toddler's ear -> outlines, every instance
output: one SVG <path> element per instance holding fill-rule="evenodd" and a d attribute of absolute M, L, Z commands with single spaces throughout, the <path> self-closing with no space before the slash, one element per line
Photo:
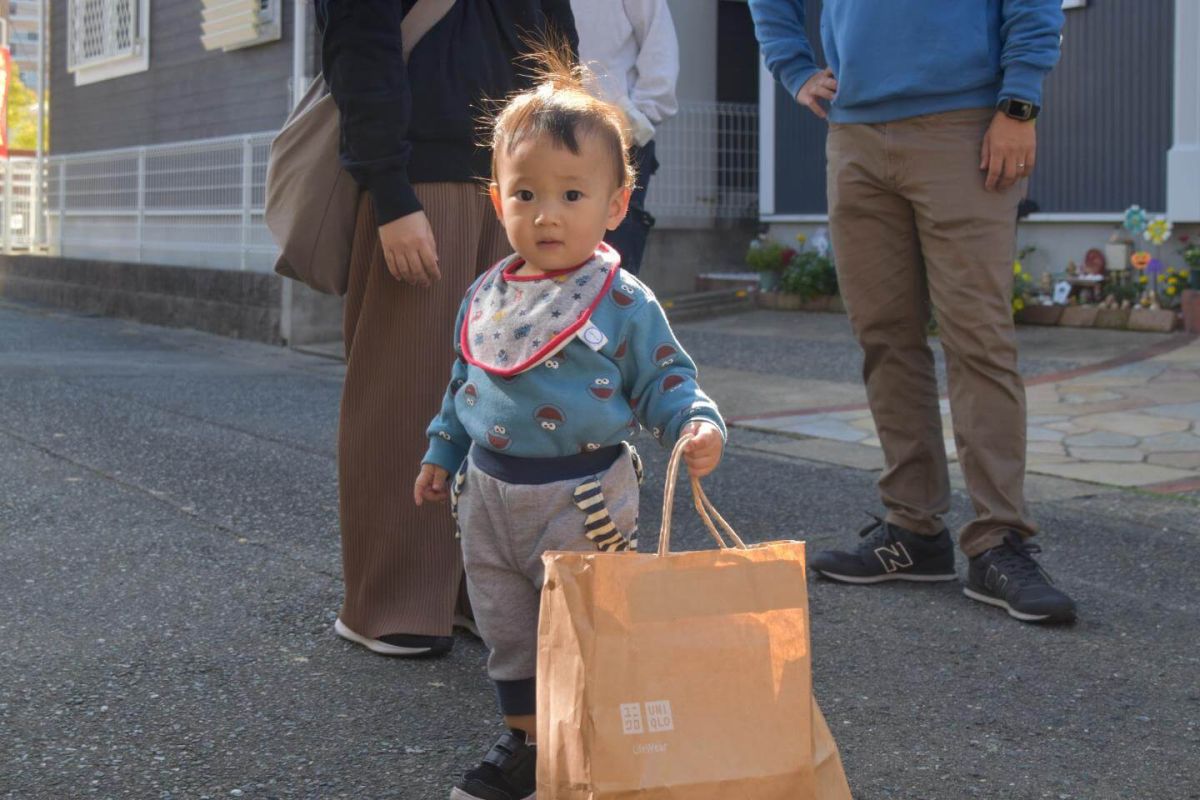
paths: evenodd
<path fill-rule="evenodd" d="M 489 183 L 489 195 L 493 206 L 497 215 L 498 219 L 503 220 L 503 208 L 500 196 L 499 185 L 495 182 Z"/>
<path fill-rule="evenodd" d="M 615 191 L 610 201 L 609 214 L 607 222 L 607 229 L 611 231 L 616 229 L 621 223 L 626 215 L 631 195 L 631 189 L 622 187 Z"/>

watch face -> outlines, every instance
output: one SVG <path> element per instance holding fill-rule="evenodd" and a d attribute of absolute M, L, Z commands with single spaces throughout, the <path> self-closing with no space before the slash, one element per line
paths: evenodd
<path fill-rule="evenodd" d="M 1032 114 L 1032 104 L 1028 102 L 1019 100 L 1011 99 L 1007 111 L 1010 116 L 1020 119 L 1028 119 Z"/>

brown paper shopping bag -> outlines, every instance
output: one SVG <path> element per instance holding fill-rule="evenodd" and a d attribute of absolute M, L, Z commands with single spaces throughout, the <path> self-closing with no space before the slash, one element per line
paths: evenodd
<path fill-rule="evenodd" d="M 721 546 L 718 550 L 670 553 L 671 509 L 683 440 L 671 455 L 659 547 L 657 554 L 547 553 L 539 626 L 538 679 L 538 798 L 542 800 L 845 800 L 851 799 L 836 746 L 812 696 L 804 546 L 802 542 L 777 542 L 747 547 L 711 504 L 696 481 L 692 482 L 696 510 Z M 714 525 L 714 517 L 733 544 L 728 544 Z"/>

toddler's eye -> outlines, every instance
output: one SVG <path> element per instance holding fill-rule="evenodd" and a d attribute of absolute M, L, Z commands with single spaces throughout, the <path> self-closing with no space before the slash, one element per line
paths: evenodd
<path fill-rule="evenodd" d="M 581 191 L 577 190 L 568 190 L 565 194 L 565 199 L 569 202 L 575 202 L 581 199 L 583 195 Z"/>
<path fill-rule="evenodd" d="M 520 200 L 524 202 L 531 202 L 534 198 L 533 192 L 529 190 L 520 190 L 516 193 L 516 197 Z"/>

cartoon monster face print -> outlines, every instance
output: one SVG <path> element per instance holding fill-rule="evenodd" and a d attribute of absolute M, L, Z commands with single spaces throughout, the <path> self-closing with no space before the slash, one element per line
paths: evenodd
<path fill-rule="evenodd" d="M 687 379 L 683 376 L 678 374 L 669 374 L 661 381 L 661 389 L 663 393 L 668 393 L 678 388 L 685 383 Z"/>
<path fill-rule="evenodd" d="M 634 296 L 635 290 L 632 285 L 627 284 L 623 284 L 610 290 L 610 298 L 616 305 L 623 308 L 631 306 L 635 301 Z"/>
<path fill-rule="evenodd" d="M 446 441 L 451 441 L 452 437 L 448 432 L 444 431 L 439 431 L 438 434 L 439 437 Z"/>
<path fill-rule="evenodd" d="M 545 430 L 553 432 L 566 423 L 566 418 L 561 409 L 551 405 L 544 405 L 537 408 L 534 414 L 535 421 Z"/>
<path fill-rule="evenodd" d="M 450 392 L 451 396 L 455 396 L 465 383 L 465 380 L 461 378 L 457 378 L 452 381 L 450 385 Z"/>
<path fill-rule="evenodd" d="M 473 407 L 476 405 L 478 398 L 478 391 L 474 384 L 468 382 L 462 389 L 464 400 L 468 407 Z"/>
<path fill-rule="evenodd" d="M 494 449 L 502 451 L 508 448 L 511 444 L 511 440 L 504 426 L 497 424 L 487 433 L 488 444 Z"/>
<path fill-rule="evenodd" d="M 614 357 L 618 359 L 624 358 L 627 353 L 628 347 L 628 340 L 622 340 L 618 346 L 614 353 Z"/>
<path fill-rule="evenodd" d="M 601 400 L 608 400 L 612 398 L 615 392 L 615 388 L 609 378 L 600 377 L 595 379 L 589 387 L 588 391 L 595 398 Z"/>
<path fill-rule="evenodd" d="M 548 369 L 557 370 L 567 360 L 565 348 L 562 348 L 543 363 Z"/>
<path fill-rule="evenodd" d="M 589 442 L 581 445 L 580 450 L 581 453 L 585 453 L 594 452 L 602 447 L 599 443 Z"/>
<path fill-rule="evenodd" d="M 675 363 L 678 353 L 677 349 L 671 343 L 664 343 L 657 346 L 654 351 L 653 360 L 660 369 L 664 369 Z"/>

